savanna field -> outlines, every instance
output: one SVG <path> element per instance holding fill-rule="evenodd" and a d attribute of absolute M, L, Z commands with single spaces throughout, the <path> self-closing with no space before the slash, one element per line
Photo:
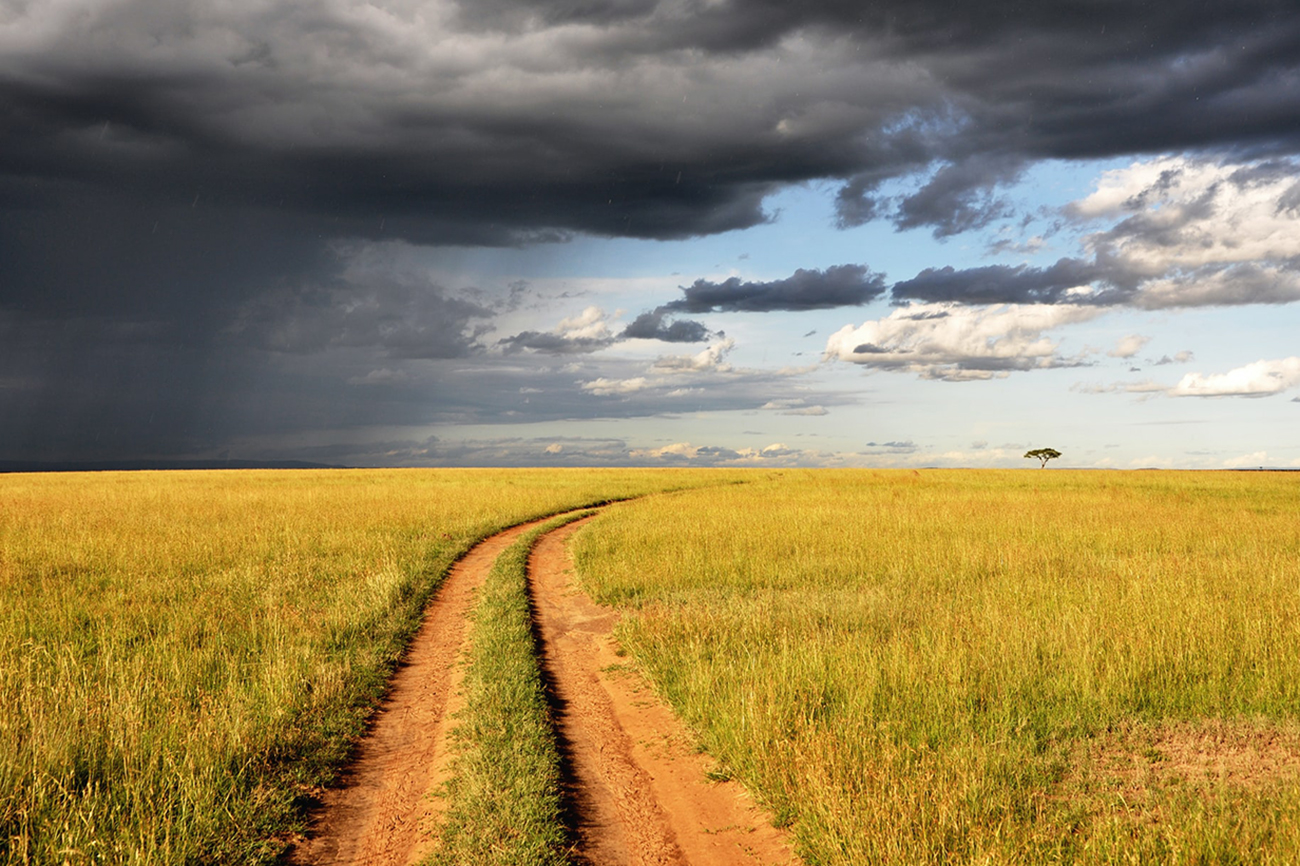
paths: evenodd
<path fill-rule="evenodd" d="M 1300 475 L 1285 473 L 1028 471 L 400 470 L 0 475 L 0 863 L 271 863 L 304 819 L 304 795 L 333 779 L 446 569 L 477 540 L 516 522 L 611 501 L 573 540 L 579 578 L 593 596 L 626 612 L 618 636 L 625 650 L 721 765 L 789 828 L 806 863 L 1298 863 L 1300 852 Z M 487 669 L 484 688 L 528 675 L 528 628 L 493 631 L 492 662 L 523 646 L 518 665 Z M 482 602 L 526 617 L 526 601 L 504 575 Z M 462 849 L 472 851 L 477 818 L 456 825 Z M 544 716 L 544 704 L 529 698 L 518 712 Z"/>

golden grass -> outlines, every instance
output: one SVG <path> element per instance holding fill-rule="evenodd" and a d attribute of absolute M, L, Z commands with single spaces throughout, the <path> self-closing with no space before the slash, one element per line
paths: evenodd
<path fill-rule="evenodd" d="M 451 562 L 479 538 L 519 521 L 604 500 L 717 480 L 716 476 L 646 471 L 389 471 L 116 473 L 0 476 L 0 863 L 113 863 L 254 862 L 272 859 L 303 815 L 301 796 L 330 779 L 357 734 L 427 600 Z"/>
<path fill-rule="evenodd" d="M 621 641 L 708 747 L 789 825 L 809 863 L 1300 863 L 1300 476 L 1284 474 L 1023 471 L 819 471 L 753 475 L 750 485 L 691 492 L 616 506 L 582 530 L 576 541 L 578 571 L 595 596 L 635 611 L 620 630 Z"/>

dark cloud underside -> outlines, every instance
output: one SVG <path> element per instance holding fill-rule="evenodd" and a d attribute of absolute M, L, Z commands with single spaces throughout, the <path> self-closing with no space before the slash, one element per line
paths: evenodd
<path fill-rule="evenodd" d="M 622 333 L 622 337 L 629 338 L 651 339 L 669 342 L 694 343 L 709 339 L 711 333 L 705 325 L 697 321 L 686 319 L 674 319 L 668 316 L 665 307 L 658 310 L 642 313 L 628 325 Z"/>
<path fill-rule="evenodd" d="M 894 298 L 927 302 L 1000 303 L 1055 303 L 1067 300 L 1073 303 L 1114 303 L 1120 297 L 1118 292 L 1104 292 L 1080 297 L 1068 294 L 1072 289 L 1087 288 L 1092 281 L 1104 278 L 1105 272 L 1094 264 L 1074 259 L 1062 259 L 1048 268 L 996 265 L 959 270 L 949 267 L 925 269 L 914 278 L 893 284 L 891 291 Z"/>
<path fill-rule="evenodd" d="M 279 430 L 410 419 L 416 412 L 343 387 L 393 361 L 432 363 L 477 352 L 493 311 L 473 297 L 390 274 L 352 274 L 336 254 L 339 241 L 508 246 L 562 240 L 575 234 L 684 239 L 770 221 L 763 199 L 788 184 L 827 178 L 842 184 L 838 215 L 844 226 L 882 218 L 944 236 L 984 226 L 1007 213 L 999 192 L 1035 160 L 1185 151 L 1267 158 L 1300 154 L 1300 18 L 1291 2 L 1135 3 L 1123 0 L 1060 3 L 819 0 L 733 0 L 723 3 L 593 0 L 283 4 L 147 0 L 70 5 L 34 0 L 0 8 L 0 322 L 14 334 L 46 334 L 49 340 L 14 339 L 1 348 L 0 386 L 8 408 L 0 446 L 21 458 L 57 427 L 67 455 L 92 454 L 108 439 L 146 452 L 180 449 L 272 416 Z M 688 343 L 706 326 L 670 313 L 814 309 L 863 303 L 883 293 L 881 277 L 852 264 L 770 282 L 696 282 L 673 305 L 633 321 L 627 334 Z M 1046 270 L 926 272 L 894 288 L 900 298 L 1055 300 L 1093 265 L 1065 260 Z M 912 174 L 927 180 L 898 201 L 881 195 L 883 182 Z M 297 392 L 290 382 L 290 356 L 318 361 L 298 369 Z M 1097 278 L 1127 292 L 1122 275 L 1108 269 Z M 534 331 L 517 346 L 541 349 L 546 335 Z"/>
<path fill-rule="evenodd" d="M 285 209 L 304 218 L 326 213 L 342 234 L 399 236 L 415 241 L 511 242 L 536 232 L 575 230 L 646 237 L 680 237 L 746 226 L 762 219 L 761 197 L 781 183 L 826 176 L 881 178 L 944 159 L 952 163 L 901 206 L 898 222 L 951 232 L 986 221 L 998 205 L 975 192 L 1012 176 L 1027 158 L 1101 156 L 1184 147 L 1297 149 L 1299 16 L 1283 1 L 1204 5 L 1079 2 L 1064 4 L 893 2 L 675 4 L 636 2 L 466 4 L 442 23 L 413 3 L 295 7 L 134 1 L 70 17 L 38 2 L 8 17 L 7 74 L 0 78 L 0 142 L 9 185 L 60 182 L 97 189 L 128 190 L 157 206 L 187 202 L 193 192 L 220 207 Z M 805 48 L 781 43 L 799 32 Z"/>
<path fill-rule="evenodd" d="M 840 265 L 821 270 L 799 269 L 789 278 L 766 282 L 744 281 L 734 277 L 720 283 L 711 282 L 702 279 L 683 289 L 684 297 L 665 305 L 663 309 L 696 313 L 716 311 L 737 312 L 799 311 L 861 305 L 878 297 L 885 292 L 884 278 L 861 265 Z"/>
<path fill-rule="evenodd" d="M 548 354 L 585 354 L 609 347 L 614 341 L 610 338 L 575 338 L 557 334 L 527 330 L 499 341 L 502 347 L 508 354 L 527 349 Z"/>

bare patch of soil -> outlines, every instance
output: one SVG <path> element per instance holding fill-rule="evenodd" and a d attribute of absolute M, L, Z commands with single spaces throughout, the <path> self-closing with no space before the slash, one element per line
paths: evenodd
<path fill-rule="evenodd" d="M 1177 773 L 1187 778 L 1218 780 L 1235 787 L 1254 789 L 1281 782 L 1300 780 L 1300 731 L 1280 728 L 1271 724 L 1235 723 L 1215 721 L 1192 725 L 1162 728 L 1154 739 L 1153 748 L 1163 756 L 1169 772 Z"/>
<path fill-rule="evenodd" d="M 333 866 L 337 864 L 365 864 L 403 866 L 417 862 L 428 853 L 437 800 L 428 795 L 444 782 L 448 760 L 448 735 L 462 666 L 457 663 L 464 641 L 467 615 L 476 592 L 499 555 L 536 522 L 511 528 L 478 544 L 451 569 L 425 614 L 425 618 L 392 681 L 387 696 L 374 717 L 368 736 L 360 743 L 354 759 L 341 778 L 341 786 L 325 791 L 307 837 L 297 840 L 288 861 L 297 866 Z"/>
<path fill-rule="evenodd" d="M 1138 728 L 1101 737 L 1091 745 L 1088 758 L 1093 774 L 1134 789 L 1164 785 L 1175 781 L 1202 787 L 1220 787 L 1249 791 L 1300 779 L 1300 728 L 1294 725 L 1284 726 L 1265 721 L 1207 719 L 1196 722 L 1184 722 Z"/>
<path fill-rule="evenodd" d="M 1169 822 L 1171 815 L 1184 813 L 1190 800 L 1230 809 L 1300 783 L 1300 725 L 1262 720 L 1203 719 L 1198 721 L 1121 727 L 1075 746 L 1068 771 L 1048 799 L 1071 804 L 1100 824 L 1118 819 L 1135 825 L 1154 826 Z"/>
<path fill-rule="evenodd" d="M 656 697 L 640 676 L 626 669 L 611 637 L 618 613 L 593 602 L 573 581 L 572 561 L 564 542 L 580 523 L 575 523 L 542 537 L 529 560 L 529 577 L 546 676 L 553 695 L 557 729 L 567 770 L 566 795 L 576 838 L 575 855 L 580 862 L 597 866 L 609 864 L 723 866 L 798 863 L 789 840 L 752 801 L 739 783 L 709 781 L 712 760 L 694 750 L 690 735 L 669 708 Z"/>

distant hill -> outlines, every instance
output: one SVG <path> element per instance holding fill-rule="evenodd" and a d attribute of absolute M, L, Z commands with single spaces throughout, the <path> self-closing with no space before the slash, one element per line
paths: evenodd
<path fill-rule="evenodd" d="M 0 460 L 0 473 L 25 472 L 119 471 L 150 470 L 268 469 L 331 469 L 348 467 L 329 464 L 294 460 L 268 460 L 206 459 L 202 460 L 116 460 L 94 461 L 8 461 Z"/>

